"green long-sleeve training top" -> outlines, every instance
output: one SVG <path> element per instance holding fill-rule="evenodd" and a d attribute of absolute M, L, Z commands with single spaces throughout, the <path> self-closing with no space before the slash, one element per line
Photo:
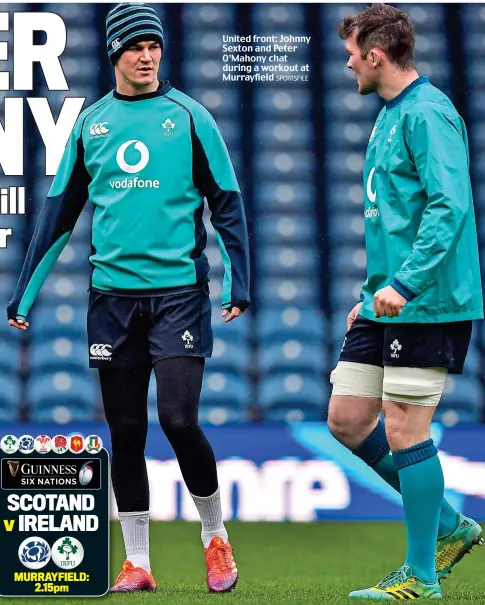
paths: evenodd
<path fill-rule="evenodd" d="M 395 318 L 382 318 L 376 321 L 395 323 L 434 323 L 478 319 L 483 318 L 483 303 L 476 227 L 469 171 L 469 151 L 465 125 L 448 98 L 421 76 L 393 100 L 385 104 L 378 117 L 369 142 L 364 169 L 364 203 L 367 279 L 363 286 L 361 296 L 363 302 L 361 313 L 367 319 L 376 320 L 373 308 L 373 295 L 380 289 L 390 284 L 408 300 L 401 314 Z"/>
<path fill-rule="evenodd" d="M 94 206 L 91 263 L 93 268 L 91 284 L 94 289 L 110 293 L 134 292 L 154 293 L 165 288 L 208 282 L 209 265 L 204 250 L 207 239 L 202 217 L 206 197 L 224 262 L 222 308 L 237 306 L 245 310 L 249 303 L 249 249 L 245 213 L 239 187 L 227 149 L 213 118 L 203 106 L 165 82 L 153 93 L 132 97 L 125 96 L 113 91 L 81 113 L 72 132 L 46 201 L 40 213 L 15 292 L 8 308 L 8 317 L 13 319 L 26 317 L 42 285 L 64 247 L 87 200 Z"/>

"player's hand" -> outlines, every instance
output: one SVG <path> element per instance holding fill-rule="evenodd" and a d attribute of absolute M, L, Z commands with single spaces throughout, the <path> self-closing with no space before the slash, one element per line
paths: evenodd
<path fill-rule="evenodd" d="M 360 312 L 363 302 L 358 302 L 360 303 L 357 303 L 349 314 L 347 318 L 347 332 L 351 327 L 356 318 Z"/>
<path fill-rule="evenodd" d="M 375 293 L 374 298 L 374 309 L 376 318 L 385 317 L 390 317 L 390 318 L 399 316 L 407 302 L 407 299 L 405 298 L 391 286 L 389 285 Z"/>
<path fill-rule="evenodd" d="M 27 321 L 23 320 L 15 320 L 9 319 L 8 321 L 9 325 L 18 329 L 23 330 L 27 330 L 30 324 Z"/>
<path fill-rule="evenodd" d="M 222 317 L 225 318 L 225 323 L 227 323 L 240 316 L 242 313 L 241 309 L 237 307 L 232 307 L 232 308 L 229 312 L 229 309 L 224 309 L 222 312 Z"/>

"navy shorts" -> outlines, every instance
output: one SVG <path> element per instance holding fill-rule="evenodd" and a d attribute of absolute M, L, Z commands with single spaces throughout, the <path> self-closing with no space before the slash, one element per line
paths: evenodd
<path fill-rule="evenodd" d="M 153 364 L 164 358 L 179 356 L 211 357 L 213 341 L 211 322 L 211 307 L 208 284 L 197 285 L 167 289 L 155 295 L 119 295 L 102 293 L 94 290 L 90 291 L 87 325 L 89 353 L 89 364 L 91 368 L 130 367 Z"/>
<path fill-rule="evenodd" d="M 447 368 L 450 374 L 462 374 L 472 332 L 472 321 L 428 324 L 395 323 L 391 324 L 381 323 L 366 319 L 358 315 L 345 337 L 339 360 L 380 366 L 417 367 L 415 368 L 436 367 Z"/>

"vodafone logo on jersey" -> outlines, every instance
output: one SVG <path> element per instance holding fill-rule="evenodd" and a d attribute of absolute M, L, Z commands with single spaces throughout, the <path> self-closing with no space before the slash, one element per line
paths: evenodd
<path fill-rule="evenodd" d="M 375 172 L 375 167 L 373 167 L 370 172 L 367 181 L 366 187 L 366 191 L 367 197 L 372 204 L 376 204 L 377 193 L 377 189 L 373 190 L 372 185 L 373 179 Z M 364 214 L 365 218 L 379 217 L 379 211 L 377 207 L 373 208 L 369 208 L 365 210 Z"/>
<path fill-rule="evenodd" d="M 120 168 L 125 172 L 132 174 L 136 174 L 145 168 L 149 161 L 150 155 L 147 146 L 139 140 L 129 140 L 121 145 L 116 154 L 116 160 Z M 140 160 L 135 164 L 128 164 L 125 159 L 125 152 L 132 145 L 140 154 Z"/>
<path fill-rule="evenodd" d="M 140 172 L 149 164 L 150 154 L 148 147 L 142 141 L 134 139 L 124 142 L 119 148 L 116 154 L 116 161 L 120 169 L 124 172 L 132 175 Z M 125 178 L 108 182 L 112 189 L 123 189 L 160 188 L 160 181 L 151 179 L 142 179 L 138 177 L 131 178 Z M 128 163 L 126 158 L 127 150 L 132 146 L 139 154 L 139 160 L 135 163 Z"/>

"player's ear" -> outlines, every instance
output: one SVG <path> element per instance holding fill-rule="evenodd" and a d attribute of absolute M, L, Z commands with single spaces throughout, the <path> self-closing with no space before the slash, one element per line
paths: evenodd
<path fill-rule="evenodd" d="M 372 63 L 373 67 L 375 68 L 379 66 L 381 62 L 381 57 L 379 52 L 378 49 L 371 49 L 370 53 L 369 53 Z"/>

